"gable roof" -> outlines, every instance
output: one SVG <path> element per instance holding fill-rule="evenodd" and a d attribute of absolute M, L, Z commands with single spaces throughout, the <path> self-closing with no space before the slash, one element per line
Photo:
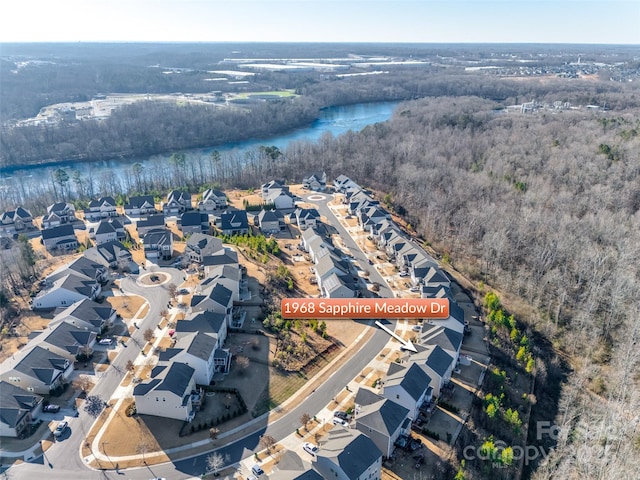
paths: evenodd
<path fill-rule="evenodd" d="M 202 262 L 204 266 L 212 266 L 230 264 L 238 264 L 238 255 L 236 251 L 232 250 L 225 249 L 224 253 L 215 255 L 210 255 L 204 256 Z"/>
<path fill-rule="evenodd" d="M 175 202 L 185 204 L 191 205 L 191 195 L 189 192 L 177 190 L 173 190 L 168 193 L 167 199 L 167 203 Z"/>
<path fill-rule="evenodd" d="M 201 332 L 192 332 L 178 335 L 175 347 L 184 350 L 195 357 L 205 361 L 207 361 L 212 357 L 213 353 L 217 346 L 217 336 L 214 334 L 209 334 Z"/>
<path fill-rule="evenodd" d="M 362 406 L 356 420 L 356 424 L 358 429 L 364 428 L 364 432 L 369 429 L 391 436 L 402 426 L 409 413 L 408 409 L 384 397 L 378 396 L 379 398 L 377 402 L 367 405 Z"/>
<path fill-rule="evenodd" d="M 225 323 L 225 315 L 219 313 L 208 311 L 204 311 L 190 318 L 182 320 L 176 322 L 176 332 L 193 332 L 212 333 L 218 335 Z"/>
<path fill-rule="evenodd" d="M 233 212 L 227 213 L 223 213 L 220 218 L 220 229 L 225 230 L 248 229 L 249 225 L 248 221 L 247 212 L 243 210 L 239 210 Z"/>
<path fill-rule="evenodd" d="M 128 204 L 124 205 L 126 209 L 137 208 L 142 208 L 146 203 L 151 207 L 155 207 L 155 201 L 153 196 L 149 195 L 144 196 L 136 196 L 130 197 Z"/>
<path fill-rule="evenodd" d="M 382 454 L 374 442 L 362 433 L 356 430 L 347 429 L 340 427 L 335 427 L 328 432 L 327 439 L 320 447 L 317 456 L 321 456 L 329 459 L 340 466 L 348 478 L 359 478 L 369 467 L 380 459 Z"/>
<path fill-rule="evenodd" d="M 42 341 L 65 350 L 71 355 L 75 355 L 79 353 L 82 347 L 87 346 L 95 339 L 96 335 L 93 331 L 81 329 L 67 322 L 61 322 L 51 327 L 51 330 L 46 330 L 43 334 Z"/>
<path fill-rule="evenodd" d="M 102 326 L 103 322 L 109 319 L 115 312 L 115 311 L 108 303 L 100 304 L 87 298 L 74 303 L 72 305 L 57 313 L 53 320 L 64 319 L 71 317 L 88 323 L 98 327 Z"/>
<path fill-rule="evenodd" d="M 151 375 L 152 379 L 150 381 L 141 383 L 134 387 L 133 395 L 145 395 L 153 390 L 170 392 L 181 398 L 188 394 L 187 390 L 196 371 L 192 367 L 180 362 L 172 362 L 168 365 L 158 365 L 152 369 Z"/>
<path fill-rule="evenodd" d="M 75 236 L 74 227 L 70 224 L 65 224 L 46 229 L 41 231 L 42 238 L 45 240 L 53 239 L 71 236 Z"/>
<path fill-rule="evenodd" d="M 232 298 L 233 292 L 220 283 L 216 283 L 213 287 L 207 287 L 201 295 L 193 295 L 191 302 L 192 307 L 197 305 L 208 299 L 226 308 L 230 303 Z"/>
<path fill-rule="evenodd" d="M 259 222 L 262 224 L 262 222 L 278 222 L 279 218 L 273 210 L 261 210 L 261 211 L 258 215 Z"/>
<path fill-rule="evenodd" d="M 190 226 L 200 226 L 205 223 L 208 224 L 209 218 L 207 214 L 194 211 L 189 211 L 191 212 L 186 212 L 181 215 L 180 219 L 180 223 L 181 227 Z"/>
<path fill-rule="evenodd" d="M 100 263 L 104 265 L 109 265 L 123 258 L 132 259 L 132 254 L 119 240 L 111 240 L 109 241 L 88 249 L 83 252 L 83 255 L 90 260 Z"/>
<path fill-rule="evenodd" d="M 431 379 L 429 375 L 416 363 L 412 363 L 408 367 L 398 364 L 391 363 L 387 372 L 387 375 L 384 381 L 384 385 L 383 390 L 388 387 L 399 386 L 405 390 L 415 401 L 419 400 L 429 386 Z"/>
<path fill-rule="evenodd" d="M 434 326 L 421 334 L 421 339 L 423 344 L 435 345 L 439 346 L 445 350 L 452 351 L 457 353 L 462 345 L 463 335 L 464 334 L 443 326 Z"/>
<path fill-rule="evenodd" d="M 165 227 L 165 217 L 159 213 L 154 215 L 149 215 L 146 219 L 138 220 L 136 227 L 137 229 L 141 228 L 154 227 Z"/>
<path fill-rule="evenodd" d="M 101 220 L 95 232 L 96 235 L 102 234 L 115 233 L 116 229 L 114 225 L 110 222 L 106 220 Z"/>
<path fill-rule="evenodd" d="M 69 365 L 69 361 L 65 358 L 39 346 L 35 346 L 34 348 L 25 353 L 23 357 L 18 359 L 13 368 L 14 370 L 38 379 L 46 385 L 51 385 L 55 380 Z"/>
<path fill-rule="evenodd" d="M 449 354 L 438 345 L 429 345 L 431 346 L 424 347 L 416 346 L 418 353 L 411 356 L 411 361 L 421 362 L 429 367 L 441 377 L 444 376 L 448 368 L 452 365 L 453 359 Z"/>
<path fill-rule="evenodd" d="M 113 198 L 109 196 L 104 196 L 106 197 L 101 197 L 98 199 L 94 199 L 90 201 L 89 206 L 91 208 L 98 208 L 104 205 L 116 207 L 116 203 Z"/>
<path fill-rule="evenodd" d="M 197 249 L 201 252 L 205 251 L 210 252 L 216 252 L 220 251 L 224 249 L 222 242 L 220 239 L 211 235 L 196 232 L 189 237 L 186 242 L 187 247 L 193 250 Z"/>
<path fill-rule="evenodd" d="M 8 382 L 0 381 L 0 421 L 11 428 L 15 428 L 25 415 L 35 408 L 42 400 L 41 396 L 32 393 L 28 393 L 16 386 Z"/>

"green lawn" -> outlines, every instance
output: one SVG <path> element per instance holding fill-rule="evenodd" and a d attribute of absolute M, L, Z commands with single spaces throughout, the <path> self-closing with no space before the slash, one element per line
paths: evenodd
<path fill-rule="evenodd" d="M 278 91 L 273 91 L 253 92 L 249 92 L 241 93 L 237 94 L 237 98 L 241 98 L 244 99 L 249 98 L 253 96 L 270 96 L 283 97 L 287 97 L 298 96 L 294 92 L 294 90 L 280 90 Z"/>

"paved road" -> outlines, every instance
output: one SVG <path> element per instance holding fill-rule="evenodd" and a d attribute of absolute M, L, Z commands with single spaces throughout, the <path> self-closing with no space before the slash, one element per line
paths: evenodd
<path fill-rule="evenodd" d="M 84 436 L 81 432 L 47 450 L 45 457 L 10 470 L 10 479 L 30 479 L 44 478 L 54 480 L 66 480 L 70 478 L 95 479 L 117 479 L 146 480 L 152 477 L 163 477 L 173 480 L 189 478 L 202 474 L 206 469 L 206 458 L 209 453 L 198 455 L 171 463 L 127 470 L 126 475 L 112 471 L 96 471 L 86 468 L 78 454 L 80 443 Z M 302 413 L 313 413 L 321 410 L 344 389 L 348 382 L 357 376 L 367 364 L 379 354 L 389 340 L 389 335 L 378 329 L 372 338 L 349 361 L 344 364 L 299 405 L 273 423 L 255 427 L 258 431 L 216 450 L 227 457 L 227 464 L 232 464 L 250 456 L 259 449 L 260 435 L 269 434 L 279 441 L 293 432 L 300 424 L 299 419 Z M 168 299 L 167 286 L 148 288 L 137 285 L 132 276 L 122 282 L 124 291 L 144 295 L 150 302 L 150 311 L 145 321 L 132 336 L 141 343 L 137 347 L 132 340 L 128 343 L 129 347 L 123 350 L 113 365 L 118 366 L 124 371 L 127 360 L 134 360 L 144 342 L 142 335 L 145 328 L 154 328 Z M 392 297 L 393 293 L 377 270 L 369 265 L 368 259 L 331 211 L 327 204 L 332 196 L 324 194 L 325 200 L 312 200 L 318 207 L 319 213 L 327 218 L 334 227 L 361 267 L 370 271 L 370 280 L 381 284 L 380 297 Z M 112 365 L 107 374 L 92 393 L 108 399 L 120 381 L 120 375 L 114 374 Z M 82 412 L 80 418 L 72 420 L 71 429 L 91 427 L 92 419 Z M 182 271 L 170 269 L 175 283 L 181 283 Z M 47 461 L 52 464 L 54 468 L 47 467 Z"/>

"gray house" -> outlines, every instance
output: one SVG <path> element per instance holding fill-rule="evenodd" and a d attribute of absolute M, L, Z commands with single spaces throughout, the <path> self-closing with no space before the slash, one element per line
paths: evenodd
<path fill-rule="evenodd" d="M 408 434 L 410 429 L 409 415 L 409 409 L 389 399 L 365 389 L 359 389 L 355 397 L 356 411 L 356 429 L 363 433 L 374 442 L 385 458 L 390 457 L 396 441 L 401 434 Z"/>
<path fill-rule="evenodd" d="M 420 408 L 425 402 L 429 402 L 432 397 L 433 388 L 430 386 L 431 382 L 431 378 L 421 366 L 416 363 L 412 363 L 408 365 L 404 365 L 393 362 L 388 367 L 387 374 L 383 382 L 382 395 L 384 397 L 390 399 L 409 410 L 409 417 L 414 420 L 418 418 Z"/>
<path fill-rule="evenodd" d="M 257 216 L 258 220 L 258 224 L 261 232 L 267 234 L 272 233 L 276 233 L 280 232 L 280 219 L 276 213 L 272 210 L 263 210 Z"/>
<path fill-rule="evenodd" d="M 365 435 L 357 430 L 346 429 L 341 427 L 334 427 L 328 434 L 325 441 L 321 442 L 319 449 L 313 462 L 314 469 L 326 479 L 347 480 L 369 480 L 381 478 L 382 458 L 382 453 L 373 441 Z"/>
<path fill-rule="evenodd" d="M 199 233 L 208 233 L 210 227 L 208 214 L 193 211 L 191 212 L 186 212 L 181 215 L 179 225 L 183 235 L 185 236 L 190 234 Z"/>
<path fill-rule="evenodd" d="M 144 196 L 135 196 L 130 198 L 128 203 L 124 205 L 124 210 L 126 215 L 131 215 L 136 216 L 152 214 L 156 213 L 154 196 L 149 195 Z"/>
<path fill-rule="evenodd" d="M 0 380 L 10 383 L 30 393 L 35 393 L 41 395 L 47 395 L 67 382 L 73 370 L 73 362 L 63 357 L 36 345 L 34 348 L 21 350 L 0 364 Z"/>
<path fill-rule="evenodd" d="M 42 233 L 42 240 L 45 247 L 49 252 L 67 251 L 76 249 L 78 246 L 78 241 L 73 228 L 72 224 L 64 224 L 52 228 L 43 230 Z"/>
<path fill-rule="evenodd" d="M 198 210 L 202 213 L 213 213 L 218 209 L 227 207 L 227 199 L 226 195 L 222 192 L 217 190 L 208 189 L 203 192 L 202 199 L 198 204 Z"/>
<path fill-rule="evenodd" d="M 33 418 L 37 416 L 42 410 L 42 402 L 43 398 L 39 395 L 33 393 L 29 393 L 11 383 L 4 381 L 0 381 L 0 437 L 20 437 L 31 423 Z"/>
<path fill-rule="evenodd" d="M 247 212 L 243 210 L 236 211 L 222 214 L 219 222 L 218 226 L 223 235 L 243 235 L 248 233 L 249 227 Z"/>

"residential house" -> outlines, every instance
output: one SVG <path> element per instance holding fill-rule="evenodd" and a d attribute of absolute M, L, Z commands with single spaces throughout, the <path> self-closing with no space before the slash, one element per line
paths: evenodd
<path fill-rule="evenodd" d="M 462 345 L 463 337 L 462 331 L 457 331 L 442 325 L 438 321 L 438 325 L 434 325 L 427 323 L 423 325 L 423 330 L 419 338 L 419 343 L 423 345 L 438 345 L 457 361 L 459 357 L 460 350 Z"/>
<path fill-rule="evenodd" d="M 183 363 L 192 367 L 195 371 L 195 383 L 201 385 L 209 385 L 213 378 L 215 372 L 225 373 L 229 372 L 231 360 L 231 352 L 227 349 L 223 351 L 216 335 L 200 332 L 175 332 L 173 336 L 171 347 L 160 353 L 159 358 L 160 362 L 167 361 Z M 224 352 L 224 361 L 220 364 L 216 364 L 216 353 Z"/>
<path fill-rule="evenodd" d="M 191 198 L 191 194 L 188 192 L 176 190 L 172 190 L 168 195 L 166 202 L 162 204 L 162 208 L 164 216 L 178 216 L 186 211 L 193 209 Z"/>
<path fill-rule="evenodd" d="M 164 229 L 165 227 L 165 220 L 163 215 L 157 214 L 159 215 L 150 215 L 147 217 L 140 220 L 136 223 L 136 228 L 139 238 L 141 238 L 147 233 L 153 230 Z"/>
<path fill-rule="evenodd" d="M 101 283 L 106 282 L 109 278 L 107 269 L 102 265 L 83 256 L 77 258 L 70 263 L 60 267 L 46 277 L 44 281 L 45 284 L 49 284 L 53 282 L 57 279 L 65 276 L 70 273 L 79 277 L 84 280 L 90 280 Z"/>
<path fill-rule="evenodd" d="M 155 206 L 155 202 L 154 197 L 150 195 L 144 196 L 138 196 L 130 197 L 129 203 L 125 204 L 124 207 L 125 214 L 129 216 L 134 216 L 138 217 L 157 213 Z"/>
<path fill-rule="evenodd" d="M 131 252 L 119 241 L 110 241 L 88 249 L 83 252 L 84 256 L 93 262 L 98 263 L 108 268 L 118 269 L 135 273 L 139 272 L 139 267 L 133 260 Z"/>
<path fill-rule="evenodd" d="M 286 183 L 282 180 L 273 180 L 266 183 L 261 186 L 261 193 L 263 200 L 267 201 L 267 200 L 271 191 L 283 191 L 289 194 L 289 187 L 284 184 Z"/>
<path fill-rule="evenodd" d="M 106 220 L 99 221 L 100 222 L 95 230 L 94 236 L 96 245 L 100 245 L 104 243 L 118 240 L 118 234 L 115 228 L 112 223 Z"/>
<path fill-rule="evenodd" d="M 166 363 L 162 362 L 152 369 L 149 380 L 145 380 L 135 386 L 133 392 L 137 413 L 175 419 L 184 421 L 191 422 L 195 415 L 194 401 L 198 396 L 195 383 L 195 369 L 183 363 L 177 362 Z"/>
<path fill-rule="evenodd" d="M 249 225 L 246 211 L 243 210 L 233 211 L 234 212 L 225 213 L 221 215 L 218 227 L 222 234 L 230 236 L 233 235 L 246 235 L 249 231 Z"/>
<path fill-rule="evenodd" d="M 185 236 L 196 233 L 208 233 L 210 228 L 209 221 L 209 215 L 195 211 L 190 212 L 186 212 L 181 215 L 179 223 L 179 227 L 184 237 Z"/>
<path fill-rule="evenodd" d="M 265 201 L 268 205 L 272 205 L 275 209 L 282 210 L 289 210 L 295 208 L 295 201 L 293 197 L 288 190 L 270 190 L 266 196 Z"/>
<path fill-rule="evenodd" d="M 25 348 L 20 350 L 0 364 L 0 381 L 4 381 L 16 386 L 27 392 L 43 395 L 48 395 L 68 381 L 73 369 L 73 362 L 40 346 L 35 346 L 31 348 Z"/>
<path fill-rule="evenodd" d="M 85 328 L 80 328 L 70 323 L 63 322 L 52 323 L 41 333 L 30 341 L 42 347 L 67 359 L 72 362 L 80 355 L 90 355 L 94 346 L 96 341 L 97 333 L 92 330 Z"/>
<path fill-rule="evenodd" d="M 431 384 L 434 396 L 440 396 L 441 388 L 449 383 L 453 369 L 456 363 L 456 359 L 439 346 L 435 345 L 424 346 L 416 345 L 418 352 L 410 356 L 410 361 L 416 363 L 423 368 L 432 380 Z"/>
<path fill-rule="evenodd" d="M 60 217 L 54 213 L 51 213 L 44 215 L 41 221 L 42 228 L 43 230 L 48 229 L 59 226 L 63 223 Z"/>
<path fill-rule="evenodd" d="M 70 224 L 64 224 L 48 229 L 42 230 L 42 239 L 44 247 L 50 252 L 56 252 L 61 251 L 65 252 L 76 249 L 79 245 L 73 226 Z"/>
<path fill-rule="evenodd" d="M 8 236 L 28 230 L 32 230 L 34 228 L 33 221 L 33 217 L 29 211 L 20 206 L 13 210 L 3 212 L 0 216 L 0 226 L 5 234 Z"/>
<path fill-rule="evenodd" d="M 327 178 L 325 172 L 320 173 L 313 173 L 308 176 L 304 178 L 302 183 L 303 187 L 315 191 L 324 191 L 326 188 Z"/>
<path fill-rule="evenodd" d="M 51 282 L 45 282 L 44 287 L 33 299 L 31 304 L 32 310 L 43 310 L 69 306 L 77 302 L 86 299 L 95 300 L 101 295 L 101 287 L 100 283 L 94 280 L 88 280 L 72 272 L 68 272 Z"/>
<path fill-rule="evenodd" d="M 142 241 L 144 248 L 145 258 L 152 260 L 168 260 L 172 258 L 173 252 L 173 234 L 170 230 L 166 229 L 153 229 L 144 234 Z"/>
<path fill-rule="evenodd" d="M 334 190 L 341 193 L 345 193 L 347 190 L 351 190 L 355 189 L 360 190 L 361 188 L 360 186 L 348 177 L 342 174 L 336 178 L 333 183 L 334 187 Z"/>
<path fill-rule="evenodd" d="M 297 208 L 292 216 L 301 231 L 306 230 L 310 228 L 316 228 L 320 220 L 320 216 L 319 212 L 315 208 L 307 209 Z"/>
<path fill-rule="evenodd" d="M 57 313 L 50 323 L 50 325 L 54 325 L 60 322 L 66 322 L 80 329 L 87 329 L 99 334 L 112 325 L 117 316 L 116 310 L 111 307 L 108 303 L 100 304 L 88 299 L 83 299 L 73 304 L 61 311 Z"/>
<path fill-rule="evenodd" d="M 210 268 L 206 279 L 202 281 L 200 285 L 196 287 L 195 292 L 199 292 L 207 289 L 211 285 L 218 283 L 223 285 L 232 292 L 232 297 L 233 301 L 240 301 L 240 287 L 243 280 L 243 275 L 242 270 L 238 264 L 226 264 L 224 265 L 218 265 Z"/>
<path fill-rule="evenodd" d="M 418 363 L 402 364 L 392 362 L 388 368 L 386 376 L 383 381 L 383 387 L 381 393 L 384 397 L 390 399 L 409 410 L 409 418 L 414 420 L 418 418 L 420 407 L 426 402 L 431 402 L 433 389 L 431 386 L 432 379 Z"/>
<path fill-rule="evenodd" d="M 185 255 L 193 262 L 202 263 L 205 256 L 222 254 L 226 251 L 220 239 L 211 235 L 195 232 L 186 240 Z"/>
<path fill-rule="evenodd" d="M 211 311 L 204 311 L 196 314 L 190 312 L 184 320 L 181 320 L 176 323 L 175 332 L 179 333 L 188 333 L 199 332 L 208 334 L 217 338 L 218 346 L 222 346 L 226 340 L 228 332 L 228 324 L 225 314 L 218 313 Z"/>
<path fill-rule="evenodd" d="M 287 450 L 280 458 L 276 466 L 275 465 L 269 478 L 271 480 L 323 480 L 323 477 L 319 473 L 312 469 L 310 462 L 304 460 L 292 450 Z"/>
<path fill-rule="evenodd" d="M 223 253 L 214 255 L 208 255 L 203 258 L 202 265 L 204 272 L 205 277 L 209 277 L 213 275 L 213 273 L 218 266 L 225 265 L 238 266 L 238 256 L 237 252 L 229 248 L 225 248 Z"/>
<path fill-rule="evenodd" d="M 373 441 L 358 430 L 347 429 L 340 427 L 333 427 L 321 443 L 312 464 L 314 469 L 325 479 L 346 480 L 381 480 L 382 453 Z"/>
<path fill-rule="evenodd" d="M 219 209 L 227 207 L 227 199 L 226 195 L 222 192 L 217 190 L 212 189 L 208 189 L 203 192 L 202 200 L 198 202 L 198 210 L 202 213 L 212 213 Z"/>
<path fill-rule="evenodd" d="M 340 277 L 336 273 L 332 273 L 322 278 L 321 282 L 319 282 L 323 298 L 355 298 L 359 296 L 359 291 L 356 284 L 351 279 L 351 277 Z"/>
<path fill-rule="evenodd" d="M 118 215 L 116 208 L 116 201 L 111 197 L 101 197 L 101 198 L 92 200 L 89 204 L 89 208 L 84 210 L 84 214 L 85 220 L 92 222 L 97 221 L 104 218 L 115 217 Z"/>
<path fill-rule="evenodd" d="M 376 446 L 381 451 L 384 458 L 389 458 L 393 452 L 394 444 L 400 435 L 410 433 L 409 410 L 396 402 L 365 389 L 360 388 L 355 396 L 356 412 L 356 429 L 366 435 Z"/>
<path fill-rule="evenodd" d="M 443 282 L 435 282 L 436 278 L 432 274 L 436 272 L 440 269 L 432 259 L 428 258 L 414 263 L 408 269 L 411 275 L 411 280 L 414 285 L 422 284 L 425 277 L 429 276 L 433 283 L 429 284 L 433 286 L 439 284 L 443 286 L 450 282 L 446 279 L 438 275 L 437 278 L 442 278 Z"/>
<path fill-rule="evenodd" d="M 263 234 L 267 234 L 276 233 L 280 232 L 281 226 L 281 221 L 280 219 L 273 210 L 261 210 L 257 217 L 258 219 L 258 224 L 260 229 Z"/>
<path fill-rule="evenodd" d="M 233 292 L 221 284 L 216 283 L 208 285 L 200 291 L 193 294 L 190 305 L 192 312 L 196 312 L 211 311 L 217 313 L 224 314 L 229 326 L 232 326 L 233 300 Z"/>
<path fill-rule="evenodd" d="M 39 395 L 27 392 L 13 384 L 6 381 L 0 381 L 0 437 L 21 437 L 31 424 L 33 419 L 42 411 L 43 398 Z"/>
<path fill-rule="evenodd" d="M 316 238 L 321 239 L 319 232 L 314 228 L 309 228 L 302 232 L 301 237 L 301 241 L 300 243 L 305 252 L 310 252 L 311 247 L 311 243 L 315 241 Z"/>
<path fill-rule="evenodd" d="M 73 222 L 77 220 L 75 207 L 73 204 L 65 202 L 58 202 L 60 203 L 55 203 L 47 207 L 47 214 L 56 216 L 60 219 L 61 223 L 69 223 Z"/>

